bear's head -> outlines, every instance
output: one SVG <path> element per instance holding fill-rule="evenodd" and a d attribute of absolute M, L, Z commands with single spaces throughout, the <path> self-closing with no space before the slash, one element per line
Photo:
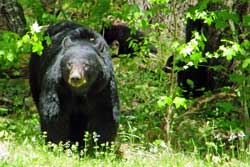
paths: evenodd
<path fill-rule="evenodd" d="M 61 66 L 63 78 L 64 80 L 71 88 L 76 89 L 81 89 L 88 90 L 91 85 L 95 82 L 97 78 L 99 73 L 100 73 L 101 65 L 100 59 L 98 57 L 98 51 L 94 48 L 92 43 L 86 40 L 77 41 L 73 41 L 68 37 L 67 37 L 63 40 L 62 45 L 64 51 L 62 59 L 60 66 Z"/>

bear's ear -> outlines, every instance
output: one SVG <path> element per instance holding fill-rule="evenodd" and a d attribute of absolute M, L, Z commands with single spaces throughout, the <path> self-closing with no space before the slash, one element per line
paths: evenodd
<path fill-rule="evenodd" d="M 63 40 L 62 43 L 62 47 L 67 49 L 68 48 L 73 45 L 73 43 L 70 37 L 66 36 Z"/>

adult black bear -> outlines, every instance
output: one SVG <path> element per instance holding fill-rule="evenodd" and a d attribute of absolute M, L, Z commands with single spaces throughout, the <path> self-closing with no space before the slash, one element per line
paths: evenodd
<path fill-rule="evenodd" d="M 130 40 L 135 40 L 135 43 L 139 44 L 142 42 L 143 42 L 145 35 L 142 31 L 135 31 L 135 33 L 131 33 L 132 30 L 127 25 L 119 23 L 115 23 L 117 24 L 112 24 L 109 26 L 103 29 L 101 33 L 103 33 L 104 38 L 111 47 L 114 43 L 114 41 L 116 46 L 117 44 L 118 50 L 118 55 L 122 54 L 130 54 L 133 56 L 135 52 L 135 50 L 133 47 L 129 46 L 130 42 Z M 149 46 L 149 52 L 153 54 L 155 54 L 157 53 L 157 49 L 151 43 Z M 117 55 L 113 55 L 116 56 L 118 56 Z"/>
<path fill-rule="evenodd" d="M 112 62 L 109 53 L 109 48 L 104 39 L 98 33 L 71 22 L 63 22 L 50 26 L 45 33 L 50 36 L 52 40 L 51 45 L 45 47 L 42 56 L 32 55 L 30 61 L 30 83 L 32 95 L 39 112 L 41 126 L 41 130 L 47 132 L 47 140 L 54 143 L 71 141 L 72 143 L 77 142 L 83 147 L 83 137 L 85 132 L 96 132 L 99 136 L 98 143 L 113 141 L 116 135 L 118 125 L 119 103 Z"/>
<path fill-rule="evenodd" d="M 187 98 L 191 97 L 195 98 L 200 96 L 204 94 L 205 91 L 214 90 L 215 86 L 215 82 L 214 77 L 212 72 L 209 68 L 209 65 L 213 65 L 212 64 L 208 62 L 199 64 L 197 68 L 192 66 L 186 69 L 183 69 L 183 66 L 187 64 L 180 60 L 175 62 L 176 64 L 181 70 L 177 72 L 177 81 L 178 85 L 182 88 L 182 92 L 183 96 Z M 215 27 L 211 26 L 210 28 L 208 25 L 204 24 L 202 20 L 195 20 L 197 21 L 188 20 L 186 27 L 186 42 L 189 42 L 192 38 L 192 32 L 194 31 L 198 31 L 199 33 L 204 32 L 206 37 L 210 37 L 208 33 L 214 31 Z M 208 51 L 212 52 L 218 49 L 220 39 L 217 39 L 217 34 L 213 34 L 215 38 L 216 39 L 208 39 L 208 41 L 205 45 L 205 50 L 204 52 Z M 168 73 L 171 72 L 173 64 L 173 56 L 170 56 L 166 63 L 164 67 L 164 71 Z"/>
<path fill-rule="evenodd" d="M 229 80 L 229 74 L 231 74 L 235 68 L 235 60 L 229 61 L 224 58 L 212 58 L 207 60 L 207 62 L 199 64 L 197 68 L 193 67 L 193 66 L 188 68 L 177 72 L 177 81 L 178 85 L 182 87 L 184 97 L 188 98 L 191 97 L 198 97 L 204 94 L 205 91 L 213 91 L 218 89 L 224 86 L 230 86 L 233 84 Z M 205 46 L 204 48 L 203 55 L 207 52 L 213 53 L 218 49 L 220 45 L 222 45 L 221 39 L 225 38 L 226 39 L 233 39 L 229 27 L 221 28 L 217 28 L 215 24 L 209 25 L 203 22 L 205 20 L 199 20 L 192 21 L 194 20 L 189 19 L 186 26 L 186 42 L 188 42 L 192 39 L 192 35 L 193 31 L 198 31 L 199 33 L 203 33 L 206 38 Z M 207 10 L 211 11 L 215 11 L 225 7 L 221 2 L 207 3 Z M 170 56 L 165 65 L 164 69 L 166 72 L 170 72 L 173 65 L 173 56 Z M 178 67 L 182 68 L 185 63 L 181 60 L 175 63 Z M 220 66 L 220 70 L 214 70 L 216 66 Z M 191 80 L 193 84 L 189 84 Z"/>

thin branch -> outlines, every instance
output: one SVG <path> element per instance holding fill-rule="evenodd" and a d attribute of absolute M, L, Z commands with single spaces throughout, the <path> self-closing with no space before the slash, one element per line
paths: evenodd
<path fill-rule="evenodd" d="M 190 106 L 189 110 L 184 113 L 177 118 L 178 119 L 180 119 L 186 116 L 193 114 L 197 114 L 200 112 L 197 112 L 201 107 L 202 106 L 207 103 L 211 102 L 218 99 L 233 98 L 237 97 L 238 96 L 234 93 L 230 93 L 221 92 L 217 93 L 216 93 L 208 97 L 207 96 L 203 96 L 196 99 L 195 98 L 195 103 L 191 108 Z"/>

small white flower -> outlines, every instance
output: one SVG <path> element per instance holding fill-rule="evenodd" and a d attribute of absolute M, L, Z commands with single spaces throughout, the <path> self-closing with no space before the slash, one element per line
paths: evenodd
<path fill-rule="evenodd" d="M 238 138 L 237 137 L 237 136 L 233 134 L 232 135 L 231 134 L 228 140 L 228 141 L 232 141 Z"/>
<path fill-rule="evenodd" d="M 243 133 L 245 132 L 240 132 L 238 135 L 239 138 L 243 138 L 247 136 Z"/>
<path fill-rule="evenodd" d="M 38 25 L 40 24 L 37 23 L 37 20 L 36 22 L 32 24 L 31 29 L 31 31 L 39 33 L 37 32 L 40 32 L 42 27 Z"/>

